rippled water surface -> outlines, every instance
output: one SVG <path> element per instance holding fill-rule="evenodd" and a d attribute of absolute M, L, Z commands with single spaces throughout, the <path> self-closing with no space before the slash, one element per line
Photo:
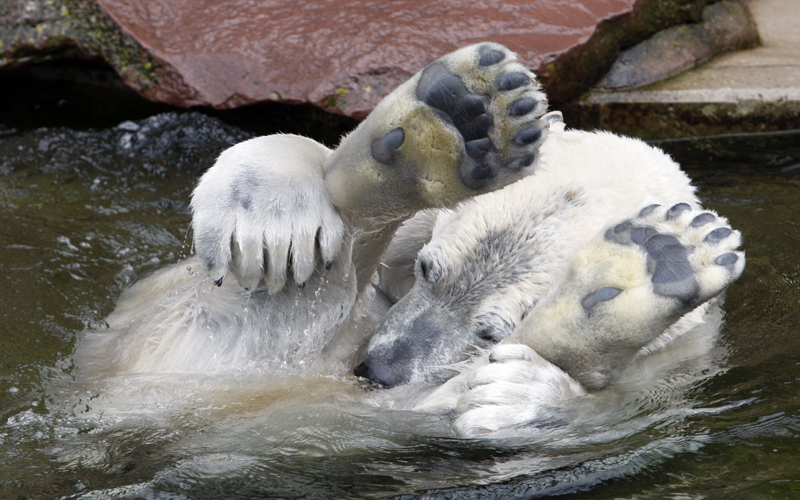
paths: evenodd
<path fill-rule="evenodd" d="M 682 161 L 696 180 L 704 202 L 724 215 L 744 234 L 748 263 L 745 273 L 726 295 L 726 320 L 713 370 L 699 382 L 668 390 L 658 386 L 614 394 L 597 412 L 564 428 L 555 428 L 512 440 L 464 440 L 449 433 L 447 420 L 347 403 L 362 391 L 340 377 L 305 379 L 289 376 L 270 381 L 270 391 L 253 390 L 259 380 L 236 381 L 216 390 L 230 397 L 212 402 L 193 396 L 192 387 L 208 387 L 208 380 L 180 380 L 175 394 L 196 405 L 188 410 L 137 412 L 111 416 L 97 409 L 103 395 L 70 386 L 76 370 L 71 357 L 77 337 L 83 329 L 100 327 L 123 289 L 155 269 L 174 263 L 190 252 L 188 197 L 196 179 L 223 147 L 248 137 L 245 133 L 199 114 L 164 115 L 102 131 L 41 130 L 0 139 L 0 465 L 0 496 L 7 498 L 149 498 L 382 497 L 422 493 L 435 497 L 497 498 L 542 496 L 556 493 L 583 498 L 655 498 L 800 497 L 800 205 L 800 135 L 778 135 L 767 139 L 727 138 L 662 144 Z M 172 387 L 162 380 L 120 380 L 115 397 L 165 402 Z M 161 396 L 150 399 L 143 396 L 148 390 Z"/>

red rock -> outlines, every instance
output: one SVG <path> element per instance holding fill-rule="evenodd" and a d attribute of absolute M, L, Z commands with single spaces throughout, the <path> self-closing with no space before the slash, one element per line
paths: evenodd
<path fill-rule="evenodd" d="M 621 51 L 668 27 L 700 19 L 700 12 L 709 0 L 389 0 L 5 0 L 0 3 L 0 69 L 65 59 L 104 60 L 120 75 L 124 83 L 151 100 L 185 107 L 201 105 L 224 109 L 262 101 L 313 104 L 329 111 L 359 118 L 365 116 L 383 96 L 433 60 L 464 45 L 489 40 L 509 46 L 539 76 L 552 102 L 563 103 L 579 96 L 606 73 Z"/>
<path fill-rule="evenodd" d="M 526 0 L 494 1 L 414 0 L 365 1 L 357 0 L 271 0 L 255 2 L 204 0 L 96 0 L 112 19 L 136 40 L 162 65 L 157 83 L 142 91 L 153 100 L 184 106 L 209 105 L 218 108 L 229 108 L 260 101 L 310 102 L 329 110 L 355 117 L 364 117 L 383 96 L 437 57 L 465 45 L 488 40 L 506 45 L 550 85 L 549 92 L 557 101 L 575 96 L 575 82 L 594 76 L 580 91 L 597 79 L 617 56 L 614 48 L 605 68 L 597 69 L 591 63 L 583 74 L 564 74 L 576 66 L 575 60 L 602 22 L 617 19 L 632 12 L 636 0 Z"/>

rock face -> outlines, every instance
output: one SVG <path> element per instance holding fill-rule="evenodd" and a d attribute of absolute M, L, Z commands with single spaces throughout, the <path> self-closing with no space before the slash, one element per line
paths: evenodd
<path fill-rule="evenodd" d="M 383 96 L 438 56 L 465 45 L 488 40 L 505 44 L 539 75 L 552 101 L 561 102 L 577 97 L 607 71 L 620 51 L 671 25 L 700 20 L 700 11 L 710 0 L 520 0 L 512 2 L 460 2 L 456 0 L 401 0 L 379 1 L 349 0 L 267 0 L 256 2 L 201 0 L 7 0 L 0 22 L 0 65 L 15 65 L 57 57 L 101 57 L 112 65 L 127 84 L 151 100 L 185 107 L 201 105 L 224 109 L 262 101 L 310 103 L 327 110 L 357 118 L 365 116 Z"/>
<path fill-rule="evenodd" d="M 758 32 L 750 14 L 744 6 L 737 1 L 723 0 L 705 8 L 702 12 L 702 22 L 671 27 L 656 34 L 652 37 L 622 52 L 609 71 L 594 87 L 600 90 L 627 90 L 642 87 L 678 74 L 706 61 L 719 54 L 755 47 L 759 42 Z"/>

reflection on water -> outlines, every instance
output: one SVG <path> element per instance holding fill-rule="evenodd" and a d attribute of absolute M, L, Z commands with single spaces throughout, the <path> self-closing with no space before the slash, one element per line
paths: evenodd
<path fill-rule="evenodd" d="M 681 370 L 674 370 L 676 355 L 691 352 L 693 342 L 714 339 L 713 324 L 664 361 L 665 371 L 636 376 L 599 396 L 580 402 L 570 425 L 535 429 L 513 440 L 467 440 L 454 437 L 445 418 L 378 409 L 383 391 L 366 394 L 343 375 L 314 377 L 263 375 L 224 380 L 128 375 L 104 392 L 73 384 L 72 352 L 78 332 L 101 325 L 122 289 L 145 275 L 188 254 L 188 196 L 198 174 L 207 168 L 221 149 L 248 135 L 197 114 L 164 115 L 102 131 L 40 130 L 0 141 L 0 302 L 0 497 L 86 498 L 379 497 L 425 492 L 432 497 L 500 498 L 542 496 L 556 493 L 597 498 L 727 497 L 733 495 L 791 498 L 800 494 L 800 411 L 800 335 L 800 232 L 798 136 L 780 136 L 756 145 L 738 138 L 663 144 L 691 171 L 705 203 L 726 216 L 744 235 L 749 267 L 727 295 L 725 324 L 716 345 L 699 358 L 687 354 Z"/>

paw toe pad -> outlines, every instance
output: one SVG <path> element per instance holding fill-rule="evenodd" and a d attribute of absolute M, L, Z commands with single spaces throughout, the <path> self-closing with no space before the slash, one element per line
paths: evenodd
<path fill-rule="evenodd" d="M 484 45 L 479 48 L 480 59 L 479 62 L 480 66 L 491 66 L 497 64 L 505 59 L 505 54 L 487 45 Z"/>
<path fill-rule="evenodd" d="M 501 77 L 498 83 L 499 90 L 504 91 L 514 90 L 515 89 L 521 87 L 530 83 L 530 79 L 526 74 L 522 73 L 515 72 L 506 74 Z"/>
<path fill-rule="evenodd" d="M 396 128 L 388 133 L 382 138 L 375 139 L 372 144 L 371 149 L 372 156 L 378 161 L 384 164 L 391 165 L 393 161 L 396 152 L 402 145 L 405 139 L 405 133 L 403 128 Z"/>

